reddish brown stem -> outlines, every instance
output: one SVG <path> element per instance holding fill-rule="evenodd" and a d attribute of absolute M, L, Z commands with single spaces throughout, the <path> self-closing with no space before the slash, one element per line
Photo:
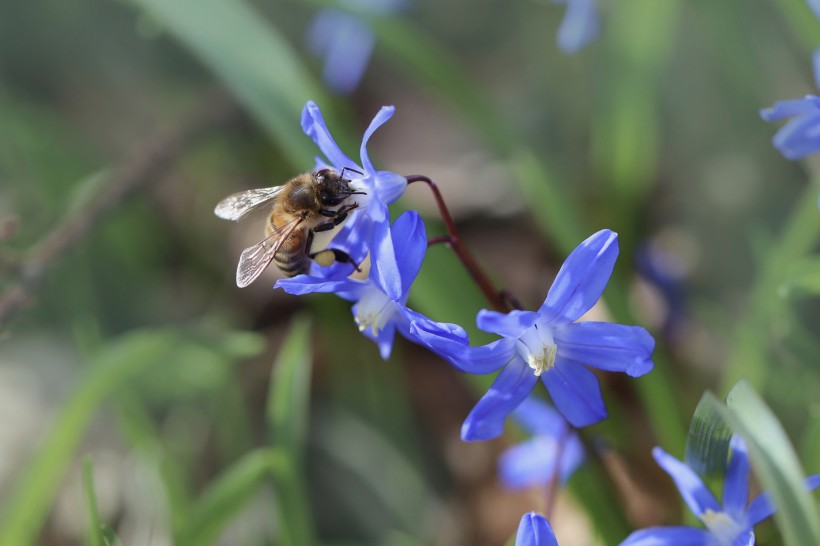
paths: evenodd
<path fill-rule="evenodd" d="M 425 182 L 431 190 L 437 203 L 439 211 L 448 233 L 450 237 L 444 238 L 434 238 L 435 243 L 447 243 L 454 251 L 468 272 L 493 308 L 500 312 L 509 311 L 508 301 L 500 291 L 496 290 L 492 283 L 473 257 L 469 250 L 463 242 L 460 236 L 450 213 L 436 184 L 428 177 L 421 175 L 411 175 L 406 177 L 408 184 L 419 182 Z"/>
<path fill-rule="evenodd" d="M 441 244 L 452 245 L 452 238 L 448 235 L 441 236 L 433 237 L 428 239 L 427 244 L 428 248 L 437 244 Z"/>

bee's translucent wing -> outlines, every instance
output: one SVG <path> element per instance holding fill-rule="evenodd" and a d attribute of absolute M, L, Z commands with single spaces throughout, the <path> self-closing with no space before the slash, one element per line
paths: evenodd
<path fill-rule="evenodd" d="M 245 249 L 241 255 L 237 269 L 236 280 L 237 286 L 241 288 L 251 284 L 265 270 L 281 246 L 302 223 L 302 218 L 297 218 L 280 227 L 270 236 L 255 245 Z"/>
<path fill-rule="evenodd" d="M 219 217 L 228 220 L 236 221 L 257 207 L 269 201 L 275 197 L 283 190 L 284 186 L 275 186 L 277 187 L 254 189 L 233 194 L 220 201 L 214 209 L 214 213 Z"/>

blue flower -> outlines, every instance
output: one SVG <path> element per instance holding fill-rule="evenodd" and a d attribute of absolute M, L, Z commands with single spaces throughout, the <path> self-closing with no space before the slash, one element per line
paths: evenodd
<path fill-rule="evenodd" d="M 501 454 L 499 461 L 499 473 L 504 486 L 515 489 L 548 485 L 557 475 L 563 484 L 584 460 L 583 447 L 578 436 L 560 414 L 546 403 L 530 395 L 513 413 L 513 417 L 534 436 L 528 440 L 510 447 Z M 560 470 L 556 473 L 556 464 Z"/>
<path fill-rule="evenodd" d="M 820 18 L 820 0 L 808 0 L 808 4 L 811 9 L 812 9 L 816 16 L 816 17 Z"/>
<path fill-rule="evenodd" d="M 396 331 L 412 341 L 419 342 L 410 329 L 410 323 L 422 324 L 426 330 L 445 336 L 449 335 L 449 325 L 441 325 L 406 307 L 410 287 L 417 276 L 426 253 L 427 243 L 425 225 L 416 211 L 408 211 L 401 215 L 390 228 L 387 224 L 377 224 L 377 230 L 386 232 L 379 235 L 382 244 L 374 247 L 368 279 L 364 281 L 349 278 L 335 279 L 320 275 L 300 275 L 294 278 L 278 280 L 277 286 L 292 294 L 299 295 L 314 292 L 333 292 L 345 299 L 356 302 L 353 308 L 354 319 L 360 331 L 378 345 L 382 358 L 387 359 L 391 351 Z"/>
<path fill-rule="evenodd" d="M 654 349 L 654 339 L 644 328 L 599 322 L 575 322 L 597 302 L 608 281 L 618 254 L 617 233 L 604 229 L 589 238 L 573 251 L 562 266 L 542 306 L 536 311 L 513 311 L 506 314 L 482 309 L 477 316 L 477 325 L 481 330 L 502 335 L 501 339 L 484 346 L 471 347 L 463 330 L 452 328 L 447 336 L 425 331 L 423 323 L 415 327 L 420 338 L 432 349 L 447 359 L 457 368 L 470 373 L 485 374 L 503 368 L 488 391 L 469 414 L 462 427 L 462 438 L 469 441 L 491 439 L 501 434 L 506 416 L 524 400 L 539 379 L 543 381 L 557 408 L 574 427 L 582 427 L 597 422 L 607 417 L 597 378 L 587 366 L 603 370 L 624 372 L 635 378 L 652 370 L 651 355 Z"/>
<path fill-rule="evenodd" d="M 560 48 L 566 53 L 576 53 L 596 37 L 599 32 L 599 23 L 596 4 L 596 0 L 553 0 L 554 3 L 567 5 L 566 12 L 557 34 L 557 42 Z"/>
<path fill-rule="evenodd" d="M 535 512 L 531 512 L 524 515 L 521 520 L 519 526 L 516 536 L 515 546 L 558 546 L 558 542 L 550 525 L 544 516 Z"/>
<path fill-rule="evenodd" d="M 807 95 L 803 98 L 779 101 L 771 107 L 760 111 L 762 119 L 769 122 L 792 117 L 775 135 L 772 141 L 774 146 L 788 159 L 795 160 L 820 150 L 820 98 L 816 95 Z M 813 55 L 815 86 L 820 87 L 820 48 Z"/>
<path fill-rule="evenodd" d="M 387 236 L 390 219 L 387 206 L 400 197 L 406 188 L 407 182 L 406 177 L 387 171 L 377 171 L 370 160 L 366 147 L 369 138 L 379 127 L 391 118 L 395 110 L 394 106 L 382 107 L 373 119 L 364 134 L 360 149 L 361 167 L 342 152 L 330 134 L 319 108 L 313 101 L 308 101 L 304 108 L 302 115 L 302 129 L 317 145 L 325 157 L 316 157 L 316 168 L 334 167 L 339 172 L 345 169 L 344 177 L 349 179 L 351 188 L 365 194 L 350 196 L 359 205 L 350 214 L 340 230 L 333 238 L 333 248 L 346 252 L 357 263 L 361 263 L 372 248 L 386 242 L 378 238 Z M 347 274 L 350 272 L 349 265 L 345 264 Z"/>
<path fill-rule="evenodd" d="M 705 525 L 706 529 L 687 527 L 653 527 L 632 533 L 620 546 L 753 546 L 755 537 L 753 527 L 774 513 L 775 508 L 768 494 L 761 494 L 747 505 L 749 485 L 749 465 L 746 447 L 741 437 L 733 436 L 731 444 L 732 451 L 724 480 L 722 507 L 700 478 L 692 469 L 657 447 L 653 451 L 653 455 L 658 464 L 672 477 L 684 501 L 695 516 Z M 807 486 L 812 490 L 820 485 L 820 474 L 807 478 Z"/>
<path fill-rule="evenodd" d="M 309 29 L 307 39 L 313 53 L 324 60 L 323 79 L 331 90 L 340 94 L 349 94 L 357 87 L 368 64 L 374 48 L 376 39 L 373 31 L 362 19 L 351 12 L 333 8 L 326 8 L 319 11 Z M 378 14 L 387 14 L 395 12 L 404 7 L 406 0 L 347 0 L 342 3 L 355 10 Z"/>

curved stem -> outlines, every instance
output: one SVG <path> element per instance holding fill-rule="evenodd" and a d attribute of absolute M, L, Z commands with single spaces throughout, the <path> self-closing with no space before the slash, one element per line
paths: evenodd
<path fill-rule="evenodd" d="M 445 243 L 452 248 L 470 275 L 493 308 L 502 312 L 509 310 L 511 298 L 495 288 L 492 283 L 473 257 L 469 250 L 463 242 L 460 236 L 450 213 L 436 184 L 428 177 L 421 175 L 411 175 L 406 177 L 408 184 L 419 182 L 425 182 L 431 190 L 438 206 L 441 216 L 450 237 L 439 237 L 432 239 L 433 243 Z"/>

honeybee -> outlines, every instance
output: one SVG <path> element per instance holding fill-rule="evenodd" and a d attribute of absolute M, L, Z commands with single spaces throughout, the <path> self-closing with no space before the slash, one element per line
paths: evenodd
<path fill-rule="evenodd" d="M 352 195 L 365 193 L 353 191 L 344 176 L 345 168 L 341 174 L 326 168 L 300 174 L 281 186 L 249 190 L 230 195 L 218 203 L 213 212 L 220 218 L 235 221 L 266 203 L 272 203 L 265 230 L 266 238 L 243 251 L 240 257 L 236 277 L 237 286 L 245 287 L 255 280 L 273 260 L 285 275 L 291 277 L 308 271 L 312 259 L 324 267 L 336 261 L 351 263 L 359 270 L 357 266 L 346 253 L 335 249 L 324 249 L 312 253 L 311 248 L 315 233 L 332 230 L 343 222 L 351 211 L 358 206 L 355 202 L 343 204 Z"/>

